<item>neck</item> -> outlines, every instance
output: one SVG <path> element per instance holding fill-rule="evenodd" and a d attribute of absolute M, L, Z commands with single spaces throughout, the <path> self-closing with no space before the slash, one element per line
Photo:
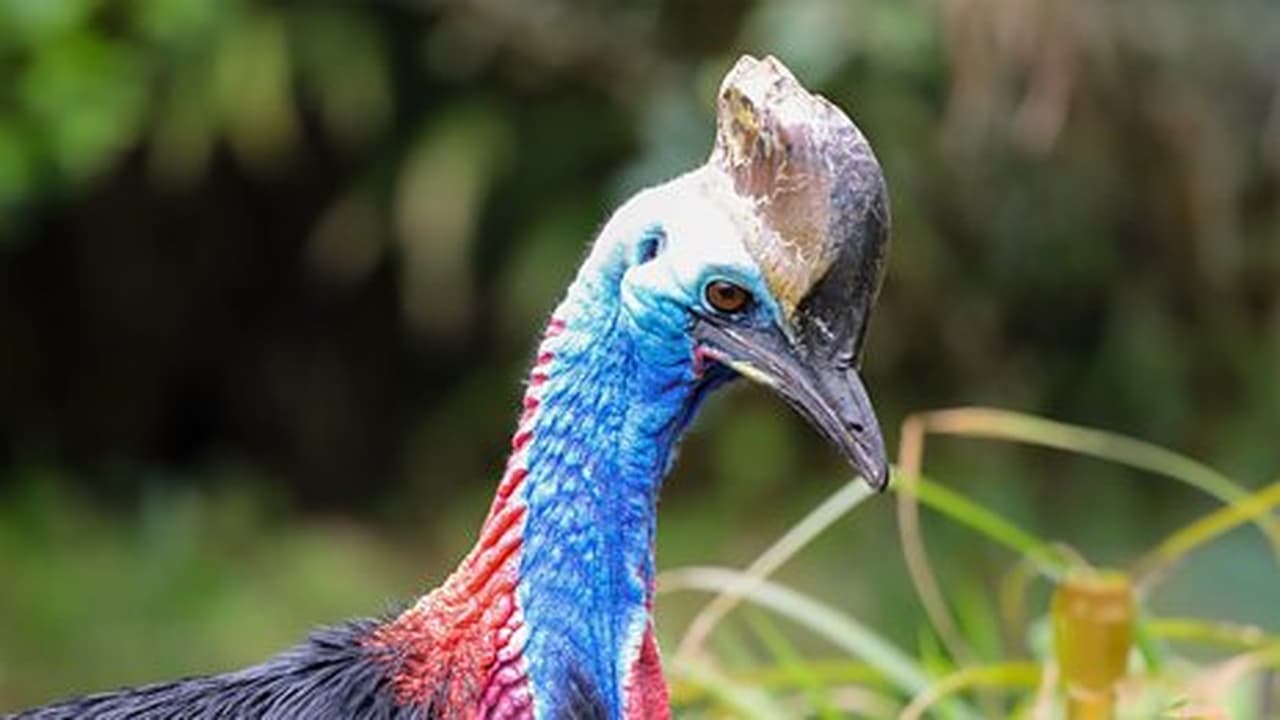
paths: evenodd
<path fill-rule="evenodd" d="M 421 646 L 425 636 L 436 651 L 425 653 L 419 667 L 405 660 L 396 684 L 405 698 L 421 702 L 441 693 L 437 678 L 461 671 L 480 682 L 455 699 L 456 681 L 449 686 L 450 706 L 461 707 L 483 694 L 495 696 L 482 705 L 490 710 L 509 703 L 535 708 L 537 717 L 551 717 L 551 710 L 583 704 L 605 710 L 607 717 L 667 717 L 667 699 L 651 630 L 657 497 L 674 446 L 700 390 L 687 343 L 637 332 L 616 298 L 600 290 L 617 284 L 579 278 L 549 324 L 530 375 L 511 455 L 476 546 L 449 580 L 394 623 Z M 442 656 L 438 646 L 447 643 L 454 649 Z"/>
<path fill-rule="evenodd" d="M 521 491 L 513 494 L 528 507 L 518 596 L 529 630 L 528 650 L 530 679 L 551 707 L 563 707 L 575 696 L 598 697 L 614 717 L 637 713 L 645 717 L 667 705 L 651 634 L 656 508 L 659 489 L 696 387 L 687 341 L 681 346 L 678 338 L 656 338 L 638 331 L 608 289 L 617 283 L 584 273 L 558 310 L 539 351 L 525 406 L 533 408 L 517 433 L 511 466 L 528 468 Z"/>

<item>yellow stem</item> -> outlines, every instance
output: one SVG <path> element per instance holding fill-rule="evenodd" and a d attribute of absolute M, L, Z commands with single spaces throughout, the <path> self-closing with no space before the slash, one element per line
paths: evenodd
<path fill-rule="evenodd" d="M 1079 694 L 1069 691 L 1068 697 L 1067 720 L 1111 720 L 1114 715 L 1114 697 L 1109 693 L 1104 694 L 1084 693 Z"/>

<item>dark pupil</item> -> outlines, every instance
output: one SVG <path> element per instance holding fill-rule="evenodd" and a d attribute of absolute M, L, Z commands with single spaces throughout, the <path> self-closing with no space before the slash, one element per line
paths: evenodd
<path fill-rule="evenodd" d="M 742 288 L 726 281 L 714 281 L 707 287 L 707 297 L 710 304 L 717 309 L 726 312 L 735 312 L 742 309 L 746 304 L 749 294 Z"/>

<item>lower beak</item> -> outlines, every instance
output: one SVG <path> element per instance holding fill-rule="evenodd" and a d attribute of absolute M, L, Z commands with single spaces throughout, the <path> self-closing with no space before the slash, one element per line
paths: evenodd
<path fill-rule="evenodd" d="M 767 386 L 777 392 L 835 446 L 859 474 L 876 490 L 883 490 L 888 484 L 888 464 L 882 434 L 865 388 L 856 371 L 823 360 L 807 359 L 778 328 L 748 328 L 701 318 L 696 321 L 693 332 L 704 354 L 752 380 Z"/>

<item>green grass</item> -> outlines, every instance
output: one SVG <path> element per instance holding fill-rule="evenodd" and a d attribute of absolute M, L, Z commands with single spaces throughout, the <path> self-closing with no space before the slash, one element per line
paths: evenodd
<path fill-rule="evenodd" d="M 803 592 L 768 578 L 840 518 L 863 503 L 855 481 L 835 493 L 742 571 L 696 567 L 668 570 L 658 578 L 662 593 L 707 592 L 713 596 L 690 623 L 670 668 L 677 712 L 684 717 L 765 717 L 968 718 L 972 717 L 1059 718 L 1256 718 L 1279 701 L 1266 673 L 1280 666 L 1280 637 L 1275 626 L 1262 628 L 1224 618 L 1163 617 L 1150 609 L 1182 559 L 1241 525 L 1253 522 L 1275 555 L 1280 546 L 1280 480 L 1253 492 L 1201 463 L 1136 439 L 997 410 L 974 408 L 916 415 L 904 422 L 902 447 L 892 487 L 897 499 L 901 550 L 925 614 L 921 645 L 914 651 L 893 644 L 855 617 Z M 1044 539 L 923 473 L 924 439 L 933 433 L 1046 446 L 1127 466 L 1197 489 L 1222 505 L 1156 542 L 1130 569 L 1097 571 L 1068 538 Z M 937 576 L 924 541 L 920 505 L 967 530 L 976 538 L 1008 549 L 1014 557 L 997 592 L 986 595 L 954 593 Z M 747 616 L 764 640 L 745 664 L 741 647 L 729 653 L 717 650 L 712 637 L 742 604 L 812 631 L 837 651 L 801 655 L 780 629 Z M 1031 593 L 1036 579 L 1047 583 L 1062 605 Z M 1096 578 L 1116 592 L 1098 601 Z M 1275 564 L 1258 583 L 1275 586 Z M 1115 614 L 1116 607 L 1130 607 L 1133 615 Z M 993 633 L 1016 642 L 990 642 Z M 1250 592 L 1254 588 L 1240 587 L 1221 591 Z M 1103 672 L 1110 660 L 1117 672 Z"/>

